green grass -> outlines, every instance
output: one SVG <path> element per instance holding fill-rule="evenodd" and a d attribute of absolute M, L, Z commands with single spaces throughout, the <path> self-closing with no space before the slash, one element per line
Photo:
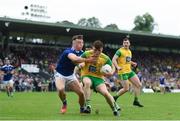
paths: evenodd
<path fill-rule="evenodd" d="M 11 119 L 24 120 L 28 120 L 32 119 L 41 120 L 43 119 L 48 120 L 101 120 L 120 120 L 118 119 L 128 120 L 176 120 L 180 119 L 180 94 L 142 94 L 140 98 L 141 102 L 144 104 L 145 108 L 140 108 L 132 106 L 133 99 L 133 95 L 129 94 L 129 93 L 124 95 L 118 100 L 118 104 L 120 104 L 122 108 L 121 115 L 120 117 L 114 117 L 110 108 L 107 104 L 104 98 L 99 94 L 93 93 L 91 101 L 93 110 L 92 109 L 92 114 L 88 115 L 81 115 L 79 112 L 78 97 L 73 93 L 67 93 L 68 107 L 68 112 L 65 114 L 59 114 L 59 108 L 61 104 L 57 96 L 57 93 L 53 92 L 53 93 L 49 92 L 43 93 L 15 93 L 14 98 L 7 97 L 6 93 L 0 92 L 0 120 L 6 119 L 7 120 Z M 99 114 L 95 114 L 95 109 L 99 109 Z"/>

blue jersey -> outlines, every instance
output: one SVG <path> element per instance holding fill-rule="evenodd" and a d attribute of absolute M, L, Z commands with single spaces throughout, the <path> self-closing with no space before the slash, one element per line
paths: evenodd
<path fill-rule="evenodd" d="M 16 68 L 11 65 L 5 65 L 1 67 L 1 71 L 5 72 L 4 73 L 3 81 L 8 81 L 12 79 L 12 75 L 11 72 Z"/>
<path fill-rule="evenodd" d="M 165 83 L 165 78 L 166 77 L 162 76 L 159 78 L 160 84 L 164 85 Z"/>
<path fill-rule="evenodd" d="M 73 74 L 75 66 L 77 65 L 71 61 L 68 57 L 68 54 L 72 53 L 78 56 L 79 56 L 84 52 L 82 51 L 77 51 L 72 48 L 68 48 L 64 50 L 62 54 L 60 54 L 56 69 L 57 72 L 65 76 L 69 76 Z"/>

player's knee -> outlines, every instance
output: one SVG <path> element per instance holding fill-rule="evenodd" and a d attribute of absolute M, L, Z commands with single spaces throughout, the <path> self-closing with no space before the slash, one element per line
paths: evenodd
<path fill-rule="evenodd" d="M 90 88 L 91 84 L 92 83 L 88 81 L 84 81 L 83 83 L 85 88 Z"/>
<path fill-rule="evenodd" d="M 142 83 L 141 82 L 139 86 L 141 86 L 138 88 L 142 88 Z"/>
<path fill-rule="evenodd" d="M 64 88 L 58 88 L 57 86 L 57 90 L 60 92 L 64 92 Z"/>
<path fill-rule="evenodd" d="M 129 87 L 125 87 L 127 88 L 124 88 L 124 92 L 128 92 L 129 91 Z"/>
<path fill-rule="evenodd" d="M 61 85 L 57 85 L 56 83 L 56 87 L 58 91 L 64 91 L 64 89 L 65 87 Z"/>
<path fill-rule="evenodd" d="M 142 86 L 141 82 L 140 84 L 139 82 L 137 85 L 137 89 L 138 87 L 140 89 Z"/>
<path fill-rule="evenodd" d="M 110 95 L 109 92 L 106 92 L 105 95 L 107 97 L 111 96 Z"/>

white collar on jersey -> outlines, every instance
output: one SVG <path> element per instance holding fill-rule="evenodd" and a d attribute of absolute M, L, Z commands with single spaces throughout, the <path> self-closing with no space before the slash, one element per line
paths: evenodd
<path fill-rule="evenodd" d="M 74 49 L 74 47 L 72 47 L 71 50 L 75 51 L 77 53 L 83 52 L 83 50 L 81 50 L 79 51 Z"/>

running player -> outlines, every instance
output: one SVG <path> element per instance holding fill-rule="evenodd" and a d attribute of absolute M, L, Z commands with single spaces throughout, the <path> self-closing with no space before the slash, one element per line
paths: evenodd
<path fill-rule="evenodd" d="M 7 57 L 5 60 L 5 65 L 1 67 L 1 72 L 3 76 L 3 84 L 5 85 L 6 89 L 7 95 L 12 97 L 13 95 L 13 85 L 14 87 L 13 83 L 14 85 L 13 79 L 13 75 L 15 71 L 14 72 L 15 67 L 10 64 L 10 61 Z"/>
<path fill-rule="evenodd" d="M 123 41 L 123 47 L 117 50 L 112 60 L 115 66 L 118 71 L 118 76 L 121 81 L 123 88 L 118 91 L 116 96 L 114 96 L 114 99 L 117 100 L 119 96 L 120 96 L 129 91 L 129 84 L 128 79 L 131 82 L 134 87 L 134 93 L 135 95 L 133 105 L 136 106 L 142 107 L 144 106 L 140 104 L 138 100 L 138 95 L 140 95 L 140 90 L 142 85 L 138 77 L 135 73 L 131 68 L 131 65 L 135 67 L 137 66 L 137 63 L 136 63 L 131 60 L 132 56 L 132 55 L 131 51 L 129 47 L 130 47 L 130 42 L 129 38 L 125 38 Z"/>
<path fill-rule="evenodd" d="M 166 79 L 165 76 L 167 72 L 162 72 L 160 77 L 159 78 L 159 84 L 160 90 L 162 94 L 165 94 L 165 90 L 166 82 L 165 84 Z"/>
<path fill-rule="evenodd" d="M 105 98 L 107 102 L 110 106 L 115 116 L 119 116 L 119 107 L 116 103 L 114 99 L 108 91 L 105 84 L 104 79 L 104 75 L 106 76 L 110 76 L 113 75 L 114 71 L 115 71 L 115 67 L 113 66 L 112 62 L 108 56 L 102 53 L 103 49 L 103 43 L 100 41 L 98 40 L 93 43 L 93 47 L 92 50 L 87 51 L 83 53 L 81 57 L 86 58 L 88 58 L 92 56 L 96 58 L 98 60 L 94 63 L 85 62 L 81 72 L 82 81 L 84 86 L 84 90 L 86 102 L 86 110 L 88 113 L 92 113 L 91 112 L 90 100 L 91 88 L 98 92 L 105 97 Z M 113 69 L 113 71 L 109 73 L 104 74 L 102 73 L 100 71 L 101 67 L 106 64 L 110 65 Z"/>

